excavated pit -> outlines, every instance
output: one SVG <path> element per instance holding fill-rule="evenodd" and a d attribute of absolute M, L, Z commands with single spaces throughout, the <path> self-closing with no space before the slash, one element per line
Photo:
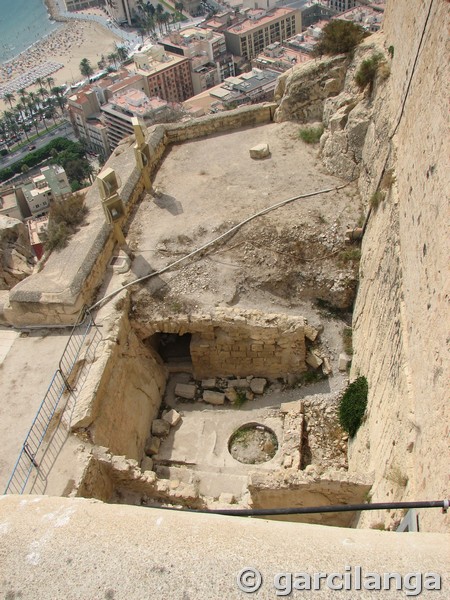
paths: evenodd
<path fill-rule="evenodd" d="M 270 461 L 275 455 L 278 449 L 278 441 L 274 432 L 269 428 L 263 425 L 254 423 L 247 423 L 236 430 L 231 437 L 228 444 L 228 449 L 232 457 L 239 462 L 246 464 L 258 464 Z"/>
<path fill-rule="evenodd" d="M 162 268 L 221 234 L 256 211 L 287 198 L 326 188 L 333 191 L 293 202 L 252 222 L 173 270 L 136 285 L 120 305 L 110 336 L 112 340 L 92 414 L 79 413 L 74 425 L 95 447 L 77 493 L 111 502 L 128 502 L 141 505 L 222 506 L 234 505 L 259 507 L 320 505 L 362 501 L 371 484 L 348 478 L 346 456 L 347 440 L 337 422 L 336 409 L 346 375 L 338 370 L 346 312 L 351 308 L 357 281 L 357 250 L 349 251 L 344 240 L 346 230 L 360 218 L 360 200 L 353 184 L 337 191 L 340 180 L 323 172 L 314 150 L 298 140 L 298 124 L 285 123 L 261 126 L 173 146 L 165 155 L 153 182 L 153 194 L 146 195 L 135 213 L 127 238 L 136 256 L 128 281 Z M 251 464 L 234 460 L 228 445 L 235 430 L 251 422 L 265 427 L 275 435 L 278 449 L 269 460 Z M 263 139 L 270 144 L 271 158 L 263 163 L 250 159 L 248 149 Z M 329 515 L 321 521 L 319 515 L 306 521 L 349 525 L 352 516 Z"/>

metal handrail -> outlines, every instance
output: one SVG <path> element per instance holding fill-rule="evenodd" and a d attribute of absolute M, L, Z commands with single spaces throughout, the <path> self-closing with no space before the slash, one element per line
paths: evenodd
<path fill-rule="evenodd" d="M 37 454 L 43 443 L 54 415 L 62 397 L 65 392 L 72 393 L 73 390 L 69 383 L 69 379 L 78 358 L 81 349 L 92 327 L 95 323 L 89 310 L 83 307 L 72 330 L 58 364 L 58 368 L 54 374 L 46 393 L 39 407 L 26 436 L 19 455 L 5 489 L 4 494 L 12 493 L 17 494 L 23 494 L 34 467 L 39 471 L 39 464 L 37 458 Z M 79 332 L 84 323 L 84 328 Z"/>

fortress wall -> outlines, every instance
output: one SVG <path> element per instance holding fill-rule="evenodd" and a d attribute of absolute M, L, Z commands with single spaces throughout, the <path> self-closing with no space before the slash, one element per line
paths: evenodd
<path fill-rule="evenodd" d="M 372 501 L 442 499 L 448 496 L 449 420 L 448 416 L 449 328 L 449 216 L 448 192 L 450 188 L 449 163 L 448 106 L 449 57 L 447 37 L 449 2 L 416 0 L 388 3 L 384 26 L 385 46 L 394 48 L 390 77 L 383 96 L 376 98 L 378 110 L 374 110 L 372 130 L 367 137 L 363 155 L 365 174 L 359 179 L 362 193 L 375 189 L 383 167 L 375 158 L 389 153 L 389 140 L 401 115 L 401 121 L 392 141 L 388 165 L 395 169 L 396 181 L 382 204 L 370 216 L 363 242 L 359 290 L 354 311 L 354 357 L 351 375 L 365 374 L 369 381 L 369 402 L 367 418 L 350 447 L 350 471 L 374 472 L 375 482 Z M 420 513 L 422 530 L 444 530 L 449 528 L 450 520 L 439 512 L 430 510 Z M 430 5 L 431 11 L 415 69 L 414 63 Z M 375 163 L 379 170 L 367 176 Z M 408 95 L 406 87 L 414 69 Z M 366 516 L 361 516 L 360 525 L 364 525 Z"/>
<path fill-rule="evenodd" d="M 93 185 L 87 190 L 86 203 L 89 209 L 85 225 L 73 236 L 66 248 L 52 253 L 41 272 L 31 275 L 10 290 L 9 299 L 2 299 L 0 321 L 19 327 L 30 325 L 66 325 L 74 323 L 83 305 L 91 302 L 97 287 L 103 278 L 115 244 L 111 229 L 106 223 L 97 186 Z M 150 148 L 150 161 L 147 167 L 151 178 L 158 168 L 164 154 L 170 144 L 241 128 L 267 123 L 273 119 L 275 104 L 266 103 L 258 105 L 244 107 L 222 113 L 194 119 L 186 123 L 159 125 L 149 128 L 147 140 Z M 115 170 L 119 175 L 121 182 L 119 193 L 125 204 L 128 217 L 144 192 L 143 177 L 136 166 L 132 144 L 133 137 L 124 139 L 105 165 Z"/>
<path fill-rule="evenodd" d="M 156 353 L 149 348 L 143 346 L 130 326 L 126 310 L 117 309 L 117 319 L 108 335 L 101 343 L 103 347 L 99 349 L 98 358 L 90 367 L 88 380 L 80 392 L 71 422 L 72 430 L 88 429 L 94 444 L 108 447 L 112 453 L 137 460 L 141 459 L 153 419 L 155 419 L 159 409 L 166 382 L 166 370 Z"/>
<path fill-rule="evenodd" d="M 132 323 L 141 339 L 146 339 L 159 332 L 182 335 L 188 332 L 192 334 L 190 349 L 195 379 L 201 379 L 211 377 L 244 376 L 283 377 L 290 373 L 302 374 L 306 369 L 305 321 L 303 317 L 290 317 L 279 314 L 268 314 L 255 310 L 241 310 L 230 308 L 219 308 L 208 314 L 192 314 L 188 316 L 152 317 L 151 321 L 140 320 Z"/>

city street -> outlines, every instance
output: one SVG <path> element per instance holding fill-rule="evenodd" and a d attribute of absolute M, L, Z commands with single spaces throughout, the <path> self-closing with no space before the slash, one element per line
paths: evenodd
<path fill-rule="evenodd" d="M 71 125 L 69 121 L 63 121 L 58 127 L 34 140 L 29 145 L 34 145 L 37 149 L 44 146 L 57 137 L 63 137 L 76 142 L 76 138 Z M 0 168 L 5 168 L 16 162 L 17 162 L 27 155 L 30 151 L 27 144 L 23 148 L 4 157 L 0 157 Z"/>

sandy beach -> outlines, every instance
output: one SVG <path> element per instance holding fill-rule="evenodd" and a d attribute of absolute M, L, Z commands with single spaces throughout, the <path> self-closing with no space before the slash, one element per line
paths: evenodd
<path fill-rule="evenodd" d="M 121 41 L 115 34 L 95 22 L 79 21 L 62 22 L 60 28 L 14 59 L 0 66 L 0 86 L 13 81 L 17 77 L 38 72 L 37 76 L 42 76 L 40 71 L 45 72 L 59 66 L 59 69 L 43 77 L 53 77 L 55 86 L 78 81 L 82 79 L 79 69 L 80 61 L 84 58 L 88 58 L 94 69 L 98 69 L 97 64 L 103 55 L 107 55 L 113 52 L 115 43 Z M 9 104 L 0 99 L 0 111 L 9 110 Z M 41 87 L 34 85 L 21 85 L 18 87 L 25 87 L 28 92 Z M 17 93 L 13 106 L 20 101 Z M 96 12 L 92 10 L 83 12 L 87 14 Z M 24 79 L 19 82 L 23 84 Z"/>

